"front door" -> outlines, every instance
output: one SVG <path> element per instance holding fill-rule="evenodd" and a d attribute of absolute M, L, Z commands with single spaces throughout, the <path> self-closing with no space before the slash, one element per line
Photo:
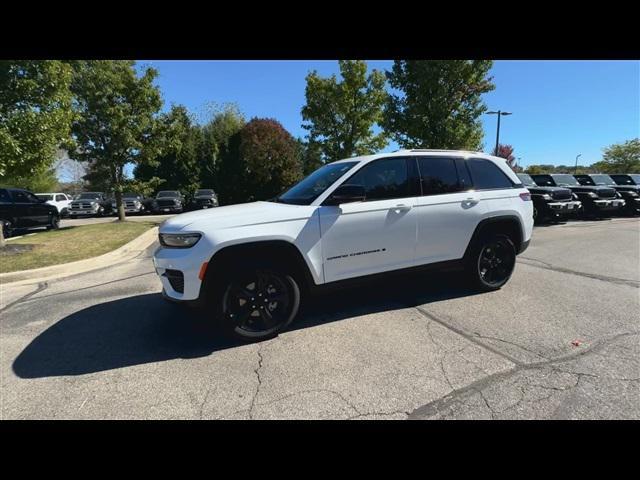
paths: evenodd
<path fill-rule="evenodd" d="M 324 272 L 325 283 L 343 279 L 393 270 L 409 266 L 413 263 L 416 238 L 416 220 L 414 208 L 415 198 L 410 189 L 410 168 L 407 158 L 396 157 L 376 160 L 364 166 L 343 183 L 365 186 L 366 201 L 330 206 L 320 206 L 320 215 Z"/>

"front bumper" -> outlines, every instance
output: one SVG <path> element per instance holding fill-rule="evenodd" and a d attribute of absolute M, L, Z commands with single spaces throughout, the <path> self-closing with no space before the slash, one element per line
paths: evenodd
<path fill-rule="evenodd" d="M 81 215 L 86 216 L 97 215 L 99 210 L 100 209 L 73 209 L 69 208 L 67 211 L 69 215 L 76 215 L 80 216 Z"/>
<path fill-rule="evenodd" d="M 157 274 L 162 284 L 166 296 L 174 300 L 182 301 L 195 300 L 199 298 L 202 282 L 199 277 L 200 270 L 204 262 L 208 262 L 211 257 L 211 248 L 203 237 L 194 247 L 188 248 L 168 248 L 160 246 L 154 253 L 153 258 L 153 263 Z M 176 271 L 182 273 L 182 280 L 178 286 L 169 278 Z M 182 293 L 173 287 L 177 286 L 182 288 Z"/>
<path fill-rule="evenodd" d="M 578 201 L 566 201 L 564 202 L 551 202 L 546 204 L 549 209 L 555 213 L 567 214 L 576 213 L 580 210 L 582 206 L 582 202 Z"/>
<path fill-rule="evenodd" d="M 616 210 L 622 208 L 626 204 L 625 200 L 619 199 L 604 200 L 604 199 L 593 200 L 593 205 L 600 211 L 609 211 Z"/>
<path fill-rule="evenodd" d="M 175 206 L 155 206 L 153 210 L 155 211 L 153 212 L 163 213 L 180 212 L 184 211 L 182 206 L 177 206 L 173 205 Z"/>

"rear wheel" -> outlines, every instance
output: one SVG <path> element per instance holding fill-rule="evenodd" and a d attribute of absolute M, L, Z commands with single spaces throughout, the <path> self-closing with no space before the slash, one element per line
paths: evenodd
<path fill-rule="evenodd" d="M 490 291 L 499 289 L 509 280 L 514 270 L 516 258 L 516 250 L 512 241 L 508 236 L 501 234 L 490 234 L 481 238 L 472 251 L 467 262 L 467 274 L 473 286 L 483 291 Z"/>
<path fill-rule="evenodd" d="M 254 267 L 243 269 L 236 274 L 217 289 L 218 316 L 225 331 L 235 337 L 245 340 L 254 341 L 267 339 L 275 336 L 292 322 L 298 311 L 300 303 L 300 289 L 294 278 L 288 274 L 269 267 Z"/>
<path fill-rule="evenodd" d="M 47 230 L 51 230 L 51 229 L 55 230 L 59 229 L 59 223 L 60 219 L 58 215 L 52 215 L 51 219 L 50 220 L 50 224 L 46 226 Z"/>

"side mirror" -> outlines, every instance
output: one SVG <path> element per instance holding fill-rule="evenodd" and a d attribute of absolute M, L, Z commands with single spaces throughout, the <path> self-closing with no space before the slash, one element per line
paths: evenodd
<path fill-rule="evenodd" d="M 348 203 L 363 201 L 366 199 L 366 194 L 364 186 L 358 185 L 345 184 L 338 187 L 327 200 L 325 204 L 328 205 L 338 205 Z"/>

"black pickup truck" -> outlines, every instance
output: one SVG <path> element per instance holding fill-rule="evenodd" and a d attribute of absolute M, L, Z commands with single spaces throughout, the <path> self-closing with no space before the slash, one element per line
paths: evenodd
<path fill-rule="evenodd" d="M 181 213 L 184 211 L 185 197 L 178 191 L 159 191 L 153 201 L 152 205 L 153 213 Z"/>
<path fill-rule="evenodd" d="M 582 212 L 585 216 L 598 217 L 608 216 L 624 207 L 625 202 L 614 188 L 602 186 L 589 186 L 581 185 L 572 174 L 533 174 L 532 177 L 538 186 L 562 187 L 566 187 L 576 194 L 583 207 Z"/>
<path fill-rule="evenodd" d="M 218 207 L 218 200 L 217 195 L 213 189 L 198 189 L 189 205 L 190 210 L 204 209 L 209 208 Z"/>
<path fill-rule="evenodd" d="M 575 215 L 581 210 L 581 203 L 576 195 L 568 188 L 549 186 L 538 186 L 531 176 L 526 174 L 517 174 L 524 186 L 530 191 L 534 209 L 534 223 L 542 223 L 546 221 L 561 220 L 568 216 Z"/>
<path fill-rule="evenodd" d="M 38 199 L 34 194 L 24 189 L 12 188 L 0 188 L 0 221 L 2 225 L 4 237 L 8 239 L 15 230 L 22 229 L 27 229 L 37 227 L 45 227 L 48 229 L 57 229 L 59 226 L 59 214 L 56 207 L 48 204 L 43 200 Z"/>
<path fill-rule="evenodd" d="M 614 188 L 621 196 L 625 201 L 624 213 L 635 215 L 640 214 L 640 175 L 630 174 L 614 174 L 610 175 L 602 174 L 591 174 L 589 175 L 575 175 L 576 179 L 583 185 L 605 185 Z"/>

